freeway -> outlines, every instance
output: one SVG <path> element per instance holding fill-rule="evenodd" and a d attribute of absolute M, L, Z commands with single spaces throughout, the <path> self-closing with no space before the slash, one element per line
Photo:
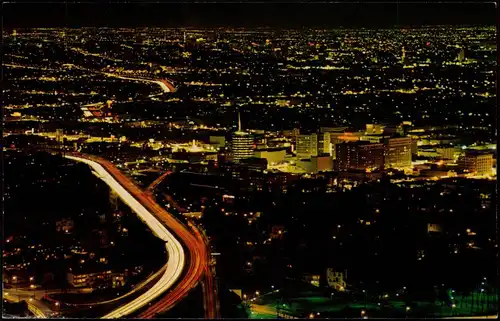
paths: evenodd
<path fill-rule="evenodd" d="M 120 79 L 137 81 L 138 82 L 153 83 L 159 85 L 163 92 L 165 93 L 170 92 L 174 92 L 175 88 L 169 81 L 165 80 L 153 80 L 145 78 L 132 77 L 128 76 L 123 76 L 115 73 L 103 72 L 103 74 L 109 77 L 112 77 Z"/>
<path fill-rule="evenodd" d="M 59 289 L 46 290 L 38 288 L 39 289 L 32 289 L 28 287 L 23 288 L 9 288 L 4 290 L 12 295 L 21 296 L 32 297 L 37 298 L 41 298 L 46 295 L 52 294 L 67 293 L 91 293 L 93 289 L 89 288 L 66 289 L 65 290 Z"/>
<path fill-rule="evenodd" d="M 170 226 L 178 224 L 176 231 L 182 235 L 181 237 L 185 242 L 190 254 L 190 266 L 186 275 L 182 283 L 170 293 L 160 301 L 143 312 L 139 317 L 142 318 L 149 318 L 154 317 L 157 313 L 166 311 L 173 307 L 174 303 L 182 298 L 193 288 L 201 281 L 204 289 L 206 284 L 202 280 L 202 276 L 206 274 L 209 261 L 209 253 L 205 244 L 187 230 L 183 224 L 182 224 L 162 208 L 160 207 L 162 213 L 161 218 Z M 148 188 L 146 193 L 147 197 L 154 205 L 159 207 L 157 203 L 153 200 L 152 190 L 167 176 L 172 173 L 168 171 L 155 180 Z M 215 318 L 216 314 L 214 313 L 215 309 L 205 309 L 207 318 Z M 207 307 L 207 295 L 204 295 L 204 306 Z M 209 296 L 208 299 L 214 301 L 213 296 Z M 213 291 L 209 294 L 213 295 Z"/>
<path fill-rule="evenodd" d="M 148 186 L 147 191 L 147 192 L 151 193 L 158 185 L 159 184 L 163 181 L 164 178 L 172 173 L 171 171 L 167 171 L 160 176 Z"/>
<path fill-rule="evenodd" d="M 36 318 L 47 318 L 53 315 L 54 313 L 49 307 L 40 300 L 35 297 L 34 296 L 33 292 L 21 291 L 17 291 L 7 290 L 2 293 L 3 298 L 10 301 L 14 302 L 27 301 L 28 309 L 34 314 Z"/>
<path fill-rule="evenodd" d="M 204 249 L 202 252 L 206 255 L 202 282 L 203 298 L 204 302 L 205 318 L 210 319 L 219 318 L 219 306 L 213 280 L 213 276 L 211 267 L 209 263 L 211 262 L 210 253 L 208 250 L 208 242 L 200 232 L 196 226 L 190 221 L 188 221 L 188 225 L 192 228 L 194 235 L 198 238 L 199 247 Z M 171 171 L 167 171 L 156 179 L 148 186 L 147 191 L 148 194 L 151 198 L 153 190 L 169 175 L 173 173 Z M 181 207 L 167 194 L 165 195 L 167 198 L 174 206 L 178 211 Z M 184 212 L 182 209 L 180 213 Z"/>
<path fill-rule="evenodd" d="M 140 309 L 160 296 L 174 285 L 179 279 L 185 267 L 185 253 L 183 247 L 177 239 L 167 228 L 164 224 L 157 219 L 159 213 L 152 213 L 158 211 L 146 201 L 143 193 L 124 175 L 109 162 L 96 157 L 92 157 L 78 153 L 70 153 L 64 157 L 72 160 L 88 164 L 93 170 L 133 211 L 146 223 L 156 236 L 165 241 L 168 254 L 168 265 L 165 272 L 158 282 L 137 298 L 107 314 L 102 318 L 118 318 L 126 316 Z M 171 300 L 174 305 L 178 300 Z M 146 209 L 145 204 L 147 204 L 150 209 Z M 152 207 L 154 211 L 149 211 Z"/>
<path fill-rule="evenodd" d="M 165 272 L 167 267 L 168 263 L 167 263 L 160 269 L 138 284 L 130 291 L 118 297 L 108 300 L 98 302 L 86 303 L 65 303 L 65 304 L 73 306 L 92 306 L 99 305 L 108 304 L 119 301 L 137 292 L 146 286 L 149 285 L 162 274 Z"/>
<path fill-rule="evenodd" d="M 158 313 L 167 311 L 173 307 L 176 303 L 184 298 L 188 293 L 192 289 L 197 285 L 200 280 L 201 276 L 204 271 L 204 267 L 206 264 L 206 250 L 204 246 L 200 244 L 196 238 L 174 217 L 152 200 L 151 196 L 145 196 L 150 202 L 152 207 L 155 208 L 158 216 L 166 225 L 175 227 L 176 234 L 184 241 L 189 253 L 189 267 L 182 281 L 167 295 L 158 302 L 150 307 L 139 315 L 139 318 L 152 318 Z"/>
<path fill-rule="evenodd" d="M 205 317 L 207 319 L 214 319 L 220 317 L 219 312 L 219 306 L 216 292 L 213 280 L 212 268 L 209 263 L 204 267 L 204 277 L 202 282 L 204 299 Z M 198 240 L 202 246 L 208 247 L 207 245 L 208 243 L 195 225 L 189 222 L 189 226 L 193 229 L 194 234 L 197 236 Z M 211 262 L 210 254 L 207 250 L 206 252 L 207 258 L 206 257 L 207 263 Z"/>
<path fill-rule="evenodd" d="M 179 221 L 153 200 L 151 196 L 143 192 L 135 185 L 109 161 L 98 157 L 86 155 L 74 152 L 65 157 L 89 164 L 98 176 L 106 182 L 150 227 L 157 236 L 165 240 L 170 239 L 166 244 L 169 255 L 169 260 L 167 270 L 162 278 L 149 290 L 138 298 L 106 315 L 102 318 L 116 318 L 129 315 L 161 296 L 160 300 L 150 306 L 140 314 L 139 318 L 153 318 L 156 314 L 169 310 L 187 295 L 199 282 L 207 264 L 207 251 L 205 246 Z M 177 239 L 182 240 L 183 244 L 187 249 L 189 259 L 187 269 L 181 280 L 180 277 L 185 268 L 186 254 L 183 248 Z M 168 294 L 160 296 L 169 288 Z M 169 231 L 173 232 L 175 238 Z"/>

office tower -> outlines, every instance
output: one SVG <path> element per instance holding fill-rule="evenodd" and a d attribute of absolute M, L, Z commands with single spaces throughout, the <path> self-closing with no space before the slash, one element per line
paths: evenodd
<path fill-rule="evenodd" d="M 318 154 L 323 154 L 332 155 L 332 150 L 331 137 L 330 132 L 323 132 L 318 134 Z"/>
<path fill-rule="evenodd" d="M 242 130 L 241 122 L 240 113 L 238 113 L 238 130 L 232 134 L 231 141 L 231 153 L 233 162 L 239 162 L 240 160 L 253 157 L 254 155 L 253 149 L 254 141 L 253 135 L 249 133 Z"/>
<path fill-rule="evenodd" d="M 299 159 L 304 158 L 309 158 L 313 156 L 318 156 L 318 135 L 315 133 L 312 134 L 301 134 L 297 136 L 296 147 L 297 156 Z"/>
<path fill-rule="evenodd" d="M 384 144 L 374 144 L 364 141 L 358 141 L 356 142 L 345 142 L 336 144 L 336 154 L 337 158 L 336 165 L 336 170 L 345 170 L 354 169 L 358 170 L 381 169 L 384 167 Z"/>
<path fill-rule="evenodd" d="M 412 166 L 411 149 L 411 137 L 400 137 L 398 138 L 390 138 L 386 140 L 385 149 L 385 168 L 409 168 Z"/>

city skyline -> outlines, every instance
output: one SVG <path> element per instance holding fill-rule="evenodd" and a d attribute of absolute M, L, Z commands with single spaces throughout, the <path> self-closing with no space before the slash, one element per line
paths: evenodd
<path fill-rule="evenodd" d="M 2 292 L 4 317 L 55 318 L 323 319 L 338 318 L 498 318 L 496 202 L 497 198 L 497 34 L 493 5 L 339 4 L 164 4 L 140 3 L 126 4 L 3 4 L 3 118 L 2 165 L 3 175 Z"/>

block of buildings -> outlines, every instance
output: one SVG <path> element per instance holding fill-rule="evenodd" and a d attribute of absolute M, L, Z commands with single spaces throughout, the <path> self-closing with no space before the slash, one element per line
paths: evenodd
<path fill-rule="evenodd" d="M 493 165 L 493 154 L 487 151 L 471 150 L 466 150 L 464 156 L 460 157 L 458 162 L 459 166 L 464 172 L 469 173 L 476 175 L 488 175 L 492 173 Z"/>
<path fill-rule="evenodd" d="M 356 142 L 344 142 L 336 145 L 336 160 L 335 164 L 337 170 L 347 170 L 351 169 L 362 170 L 367 170 L 382 169 L 384 166 L 384 144 L 374 144 L 364 141 L 358 141 Z"/>
<path fill-rule="evenodd" d="M 93 269 L 82 267 L 72 267 L 67 274 L 67 280 L 70 285 L 77 288 L 80 287 L 102 287 L 106 288 L 113 287 L 113 288 L 120 287 L 124 285 L 126 281 L 126 275 L 122 272 L 112 272 L 112 270 L 108 269 L 97 271 Z"/>
<path fill-rule="evenodd" d="M 345 278 L 346 280 L 347 274 L 346 276 L 346 271 L 336 271 L 336 270 L 332 268 L 328 268 L 327 271 L 327 279 L 328 285 L 332 288 L 336 289 L 338 291 L 345 291 L 347 284 Z"/>

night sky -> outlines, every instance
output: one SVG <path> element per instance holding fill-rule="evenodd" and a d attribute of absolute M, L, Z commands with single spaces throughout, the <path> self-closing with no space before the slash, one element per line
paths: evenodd
<path fill-rule="evenodd" d="M 53 4 L 3 4 L 3 28 L 18 27 L 52 27 L 59 26 L 76 27 L 87 26 L 132 27 L 136 26 L 181 27 L 276 27 L 290 28 L 313 27 L 379 27 L 433 25 L 439 24 L 482 25 L 495 25 L 495 7 L 493 3 L 469 3 L 463 4 L 438 3 L 404 4 L 387 3 L 373 4 L 293 3 L 289 2 L 268 4 L 264 3 L 201 3 L 141 4 L 136 2 L 132 4 Z"/>

